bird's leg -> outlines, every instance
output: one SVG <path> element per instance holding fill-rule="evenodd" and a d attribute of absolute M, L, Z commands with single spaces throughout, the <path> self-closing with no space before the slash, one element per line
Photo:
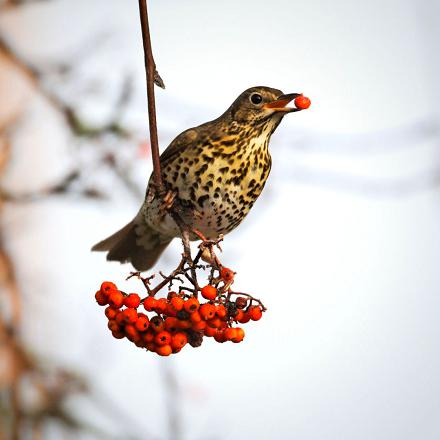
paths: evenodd
<path fill-rule="evenodd" d="M 163 197 L 161 202 L 162 202 L 161 206 L 159 207 L 160 215 L 163 216 L 167 213 L 173 208 L 175 199 L 176 199 L 177 193 L 170 190 L 168 190 Z"/>
<path fill-rule="evenodd" d="M 223 239 L 222 235 L 215 240 L 210 240 L 205 237 L 201 232 L 194 228 L 193 227 L 192 231 L 202 242 L 199 246 L 200 251 L 198 257 L 210 264 L 216 268 L 221 268 L 221 263 L 214 251 L 214 247 L 216 245 L 221 252 L 222 250 L 219 244 Z"/>

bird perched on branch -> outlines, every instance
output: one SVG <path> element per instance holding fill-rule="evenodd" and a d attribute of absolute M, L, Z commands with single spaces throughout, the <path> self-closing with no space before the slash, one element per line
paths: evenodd
<path fill-rule="evenodd" d="M 179 203 L 181 217 L 190 228 L 208 239 L 215 239 L 221 234 L 227 234 L 241 223 L 263 190 L 271 168 L 271 158 L 268 148 L 270 137 L 286 114 L 301 110 L 295 107 L 287 107 L 288 103 L 301 95 L 294 93 L 285 95 L 279 90 L 267 87 L 253 87 L 243 92 L 221 116 L 214 120 L 183 132 L 174 139 L 160 157 L 161 173 L 167 196 L 167 202 Z M 108 252 L 106 259 L 131 263 L 138 271 L 150 269 L 173 238 L 181 236 L 180 229 L 164 206 L 164 200 L 156 194 L 152 177 L 150 178 L 145 201 L 135 218 L 119 231 L 95 245 L 91 250 Z M 191 239 L 197 239 L 197 235 L 193 235 Z"/>

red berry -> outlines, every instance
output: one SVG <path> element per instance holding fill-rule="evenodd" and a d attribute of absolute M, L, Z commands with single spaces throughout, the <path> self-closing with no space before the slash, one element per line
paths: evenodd
<path fill-rule="evenodd" d="M 143 334 L 142 337 L 142 338 L 145 343 L 149 343 L 154 341 L 155 335 L 155 333 L 153 331 L 149 330 Z"/>
<path fill-rule="evenodd" d="M 171 299 L 171 304 L 174 308 L 177 312 L 178 311 L 182 310 L 185 302 L 181 297 L 176 296 Z"/>
<path fill-rule="evenodd" d="M 123 339 L 125 337 L 125 333 L 122 331 L 112 331 L 112 334 L 114 338 L 119 339 Z"/>
<path fill-rule="evenodd" d="M 161 298 L 157 300 L 156 299 L 156 303 L 154 309 L 155 312 L 160 314 L 165 312 L 167 307 L 167 299 L 165 298 Z"/>
<path fill-rule="evenodd" d="M 178 324 L 177 324 L 179 329 L 188 329 L 192 327 L 192 322 L 189 320 L 178 320 Z"/>
<path fill-rule="evenodd" d="M 108 295 L 112 290 L 117 290 L 117 286 L 113 283 L 108 281 L 104 281 L 101 285 L 101 289 L 100 287 L 101 292 Z"/>
<path fill-rule="evenodd" d="M 113 332 L 120 331 L 121 329 L 121 328 L 118 323 L 114 320 L 109 320 L 107 325 L 109 329 Z"/>
<path fill-rule="evenodd" d="M 238 309 L 237 312 L 233 318 L 235 322 L 236 321 L 241 322 L 242 318 L 243 319 L 245 312 L 242 311 L 244 310 Z"/>
<path fill-rule="evenodd" d="M 157 348 L 158 348 L 156 344 L 152 341 L 150 342 L 146 342 L 145 345 L 147 349 L 148 350 L 152 352 L 156 352 Z"/>
<path fill-rule="evenodd" d="M 143 332 L 147 330 L 149 326 L 149 318 L 144 314 L 140 313 L 135 323 L 135 327 L 138 331 Z"/>
<path fill-rule="evenodd" d="M 214 328 L 207 325 L 204 330 L 204 334 L 209 337 L 213 337 L 217 332 L 217 328 Z"/>
<path fill-rule="evenodd" d="M 206 286 L 205 286 L 201 289 L 201 293 L 204 298 L 210 300 L 214 300 L 217 296 L 217 290 L 214 286 L 208 285 Z"/>
<path fill-rule="evenodd" d="M 177 318 L 173 317 L 167 317 L 165 320 L 165 329 L 170 332 L 172 333 L 176 331 L 177 331 L 178 327 L 179 321 Z"/>
<path fill-rule="evenodd" d="M 105 309 L 105 313 L 106 317 L 110 320 L 115 318 L 118 313 L 117 309 L 115 309 L 109 306 Z"/>
<path fill-rule="evenodd" d="M 163 345 L 156 348 L 156 353 L 161 356 L 168 356 L 172 353 L 172 349 L 170 345 Z"/>
<path fill-rule="evenodd" d="M 135 293 L 131 293 L 131 294 L 124 298 L 124 305 L 128 308 L 132 308 L 136 309 L 140 304 L 140 299 L 139 295 Z"/>
<path fill-rule="evenodd" d="M 123 305 L 124 297 L 124 296 L 120 291 L 114 290 L 115 291 L 111 291 L 108 301 L 109 305 L 114 308 L 119 308 Z"/>
<path fill-rule="evenodd" d="M 224 305 L 221 304 L 216 306 L 216 315 L 220 318 L 222 319 L 226 317 L 227 315 L 227 311 Z"/>
<path fill-rule="evenodd" d="M 235 328 L 236 332 L 236 335 L 233 339 L 232 337 L 232 342 L 237 343 L 241 342 L 244 339 L 245 333 L 243 329 L 239 327 L 237 327 Z"/>
<path fill-rule="evenodd" d="M 256 321 L 258 321 L 262 316 L 262 311 L 260 307 L 258 306 L 251 306 L 248 310 L 247 312 L 251 320 Z"/>
<path fill-rule="evenodd" d="M 202 319 L 207 320 L 211 319 L 215 316 L 216 308 L 214 305 L 206 303 L 207 304 L 204 304 L 200 307 L 199 312 L 202 318 Z"/>
<path fill-rule="evenodd" d="M 158 333 L 157 333 L 154 340 L 157 345 L 161 346 L 170 344 L 171 340 L 171 334 L 167 331 L 162 331 Z"/>
<path fill-rule="evenodd" d="M 234 273 L 231 269 L 224 267 L 223 266 L 220 272 L 220 276 L 224 282 L 228 283 L 234 280 Z"/>
<path fill-rule="evenodd" d="M 164 313 L 166 315 L 170 317 L 175 317 L 177 316 L 177 312 L 175 308 L 173 307 L 171 303 L 167 303 L 166 306 Z"/>
<path fill-rule="evenodd" d="M 184 310 L 185 310 L 190 313 L 196 312 L 199 308 L 200 305 L 198 300 L 194 297 L 192 297 L 185 301 L 184 306 Z"/>
<path fill-rule="evenodd" d="M 226 339 L 224 331 L 217 331 L 218 332 L 214 335 L 214 339 L 216 340 L 216 342 L 222 343 L 226 342 Z"/>
<path fill-rule="evenodd" d="M 230 340 L 231 341 L 238 336 L 236 328 L 226 328 L 224 332 L 225 338 L 226 340 Z"/>
<path fill-rule="evenodd" d="M 108 304 L 108 299 L 107 295 L 102 292 L 103 291 L 98 290 L 95 294 L 95 299 L 98 304 L 98 305 L 103 306 Z"/>
<path fill-rule="evenodd" d="M 171 342 L 171 346 L 173 349 L 178 349 L 182 348 L 186 344 L 188 340 L 186 334 L 182 332 L 176 332 L 172 337 Z"/>
<path fill-rule="evenodd" d="M 193 323 L 191 328 L 197 331 L 204 330 L 206 327 L 207 326 L 206 321 L 201 320 L 201 321 Z"/>
<path fill-rule="evenodd" d="M 126 325 L 124 329 L 125 333 L 129 339 L 133 342 L 135 342 L 139 340 L 140 338 L 140 336 L 138 332 L 134 326 L 130 324 L 128 325 Z"/>
<path fill-rule="evenodd" d="M 158 316 L 154 316 L 156 317 L 151 318 L 150 323 L 150 328 L 153 330 L 157 333 L 163 330 L 164 326 L 164 322 L 162 318 Z"/>
<path fill-rule="evenodd" d="M 295 98 L 294 103 L 297 108 L 302 109 L 307 109 L 310 107 L 311 103 L 310 99 L 306 97 L 301 94 L 301 95 Z"/>
<path fill-rule="evenodd" d="M 214 329 L 220 328 L 223 322 L 220 318 L 216 317 L 213 318 L 207 321 L 207 325 L 212 328 L 216 328 Z"/>
<path fill-rule="evenodd" d="M 143 301 L 143 305 L 145 309 L 145 310 L 150 312 L 153 311 L 156 305 L 156 301 L 157 301 L 153 296 L 149 296 Z"/>
<path fill-rule="evenodd" d="M 196 311 L 190 314 L 190 321 L 194 323 L 200 322 L 202 319 L 201 315 L 200 315 L 199 311 Z"/>
<path fill-rule="evenodd" d="M 249 322 L 251 318 L 248 312 L 244 312 L 242 316 L 239 319 L 235 318 L 236 321 L 240 323 L 245 323 Z"/>
<path fill-rule="evenodd" d="M 138 315 L 136 309 L 132 308 L 128 308 L 122 311 L 123 319 L 127 324 L 133 324 L 137 321 L 138 317 Z"/>

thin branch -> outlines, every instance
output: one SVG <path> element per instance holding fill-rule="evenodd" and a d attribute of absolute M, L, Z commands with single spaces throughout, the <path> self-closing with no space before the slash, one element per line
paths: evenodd
<path fill-rule="evenodd" d="M 148 18 L 147 4 L 147 0 L 139 0 L 139 9 L 142 32 L 146 78 L 149 122 L 150 140 L 153 165 L 153 175 L 156 191 L 161 195 L 164 191 L 164 187 L 161 174 L 160 160 L 157 129 L 154 84 L 163 85 L 163 82 L 157 72 L 152 52 L 151 41 Z"/>

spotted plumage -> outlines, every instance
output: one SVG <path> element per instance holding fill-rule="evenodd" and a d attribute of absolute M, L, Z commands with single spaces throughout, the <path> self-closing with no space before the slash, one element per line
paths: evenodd
<path fill-rule="evenodd" d="M 284 95 L 280 90 L 264 87 L 253 87 L 242 93 L 223 115 L 214 120 L 187 130 L 176 137 L 160 157 L 163 180 L 166 190 L 171 192 L 183 208 L 182 215 L 184 222 L 208 238 L 216 238 L 231 231 L 242 222 L 261 193 L 271 170 L 271 158 L 268 148 L 270 137 L 286 114 L 298 110 L 286 106 L 297 94 Z M 125 262 L 130 261 L 137 270 L 145 270 L 151 267 L 172 239 L 180 235 L 179 229 L 168 213 L 164 210 L 163 201 L 156 197 L 150 178 L 145 201 L 134 220 L 118 232 L 94 246 L 93 250 L 108 251 L 107 259 Z"/>

